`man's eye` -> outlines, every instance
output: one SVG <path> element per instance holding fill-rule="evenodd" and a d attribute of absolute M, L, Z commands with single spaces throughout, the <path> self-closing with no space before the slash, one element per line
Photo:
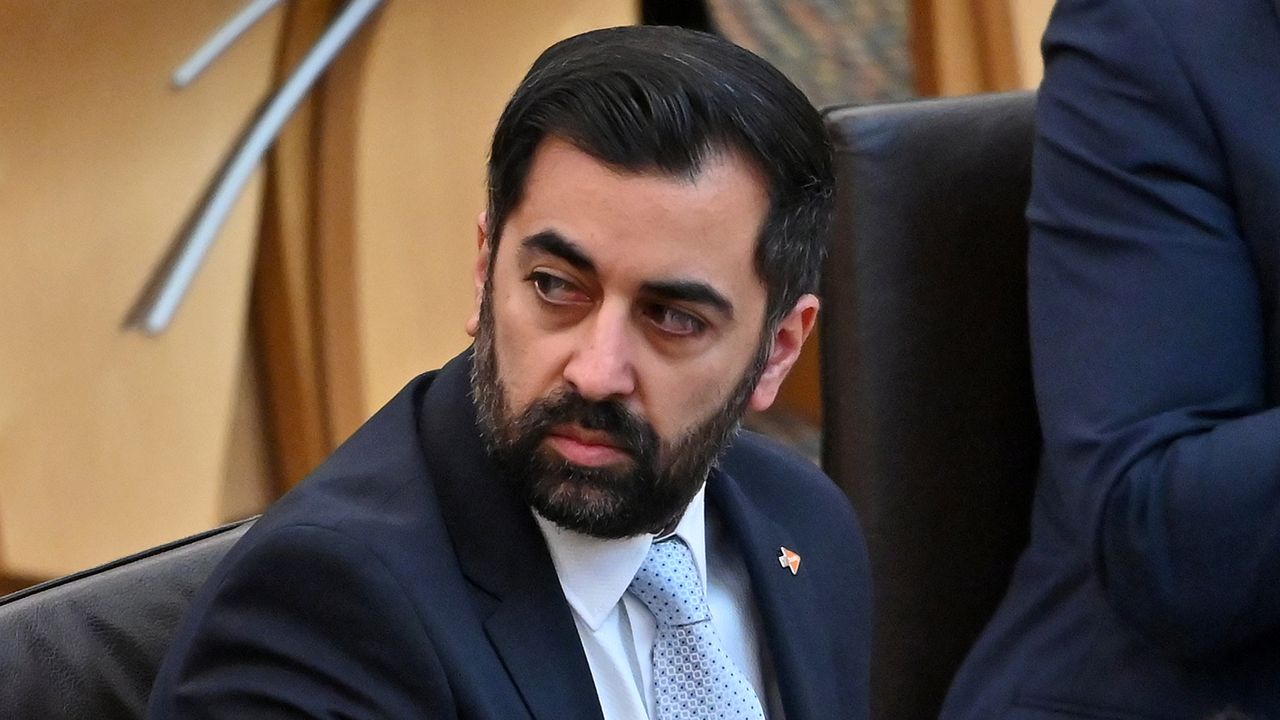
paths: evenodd
<path fill-rule="evenodd" d="M 699 335 L 706 330 L 706 323 L 694 315 L 666 305 L 652 305 L 646 313 L 652 323 L 662 331 L 670 335 L 686 337 Z"/>
<path fill-rule="evenodd" d="M 528 278 L 532 283 L 540 297 L 548 302 L 558 304 L 580 303 L 589 301 L 586 295 L 574 285 L 565 279 L 548 273 L 535 271 Z"/>

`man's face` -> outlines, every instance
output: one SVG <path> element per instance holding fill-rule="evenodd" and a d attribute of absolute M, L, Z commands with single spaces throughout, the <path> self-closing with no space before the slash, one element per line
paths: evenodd
<path fill-rule="evenodd" d="M 481 427 L 492 456 L 537 511 L 563 527 L 602 537 L 626 537 L 672 525 L 699 487 L 747 406 L 767 408 L 816 314 L 816 300 L 807 295 L 777 329 L 764 334 L 766 290 L 754 267 L 754 248 L 769 206 L 765 186 L 756 169 L 732 154 L 711 158 L 694 178 L 618 172 L 558 138 L 548 138 L 535 153 L 521 202 L 507 218 L 496 255 L 490 255 L 483 219 L 476 275 L 478 310 L 468 327 L 477 340 L 473 386 Z"/>

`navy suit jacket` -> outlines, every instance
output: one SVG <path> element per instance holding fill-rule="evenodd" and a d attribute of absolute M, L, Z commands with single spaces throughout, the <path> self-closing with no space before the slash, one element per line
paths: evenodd
<path fill-rule="evenodd" d="M 1280 718 L 1280 312 L 1280 2 L 1274 0 L 1060 0 L 1045 36 L 1046 75 L 1039 96 L 1031 199 L 1029 276 L 1033 366 L 1045 450 L 1033 510 L 1031 542 L 1020 561 L 1005 600 L 954 683 L 942 716 L 950 719 L 1206 718 L 1231 706 L 1256 718 Z"/>
<path fill-rule="evenodd" d="M 151 718 L 440 718 L 586 720 L 602 717 L 593 681 L 549 554 L 529 510 L 490 466 L 479 439 L 468 383 L 469 353 L 412 382 L 303 483 L 268 511 L 233 549 L 195 599 L 157 678 L 149 710 Z M 848 502 L 829 479 L 808 464 L 758 437 L 743 433 L 708 480 L 708 504 L 735 536 L 750 574 L 785 712 L 789 720 L 867 717 L 869 586 L 865 549 Z M 781 545 L 801 553 L 802 565 L 794 577 L 777 559 Z"/>

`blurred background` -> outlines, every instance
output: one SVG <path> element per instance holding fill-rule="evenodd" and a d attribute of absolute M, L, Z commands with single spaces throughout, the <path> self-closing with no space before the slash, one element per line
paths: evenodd
<path fill-rule="evenodd" d="M 289 119 L 236 202 L 167 330 L 151 335 L 125 327 L 126 318 L 175 247 L 240 137 L 348 4 L 323 0 L 264 2 L 263 13 L 188 87 L 176 88 L 172 73 L 250 3 L 240 0 L 0 0 L 0 594 L 254 513 L 288 490 L 412 376 L 442 364 L 469 344 L 462 327 L 473 302 L 470 275 L 489 135 L 503 104 L 537 53 L 555 40 L 595 27 L 642 23 L 682 25 L 719 33 L 775 62 L 820 106 L 1030 88 L 1040 81 L 1038 45 L 1053 0 L 385 0 L 356 32 Z M 821 411 L 816 344 L 811 342 L 773 412 L 749 421 L 816 458 Z"/>

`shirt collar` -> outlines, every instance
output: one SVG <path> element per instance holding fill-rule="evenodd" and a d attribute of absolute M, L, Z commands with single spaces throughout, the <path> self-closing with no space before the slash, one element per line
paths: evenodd
<path fill-rule="evenodd" d="M 574 612 L 593 632 L 597 631 L 621 599 L 646 556 L 656 536 L 650 533 L 622 539 L 600 539 L 562 528 L 534 512 L 534 518 L 545 539 L 565 597 Z M 672 535 L 678 536 L 690 548 L 705 592 L 707 579 L 705 528 L 705 482 L 687 507 Z"/>

